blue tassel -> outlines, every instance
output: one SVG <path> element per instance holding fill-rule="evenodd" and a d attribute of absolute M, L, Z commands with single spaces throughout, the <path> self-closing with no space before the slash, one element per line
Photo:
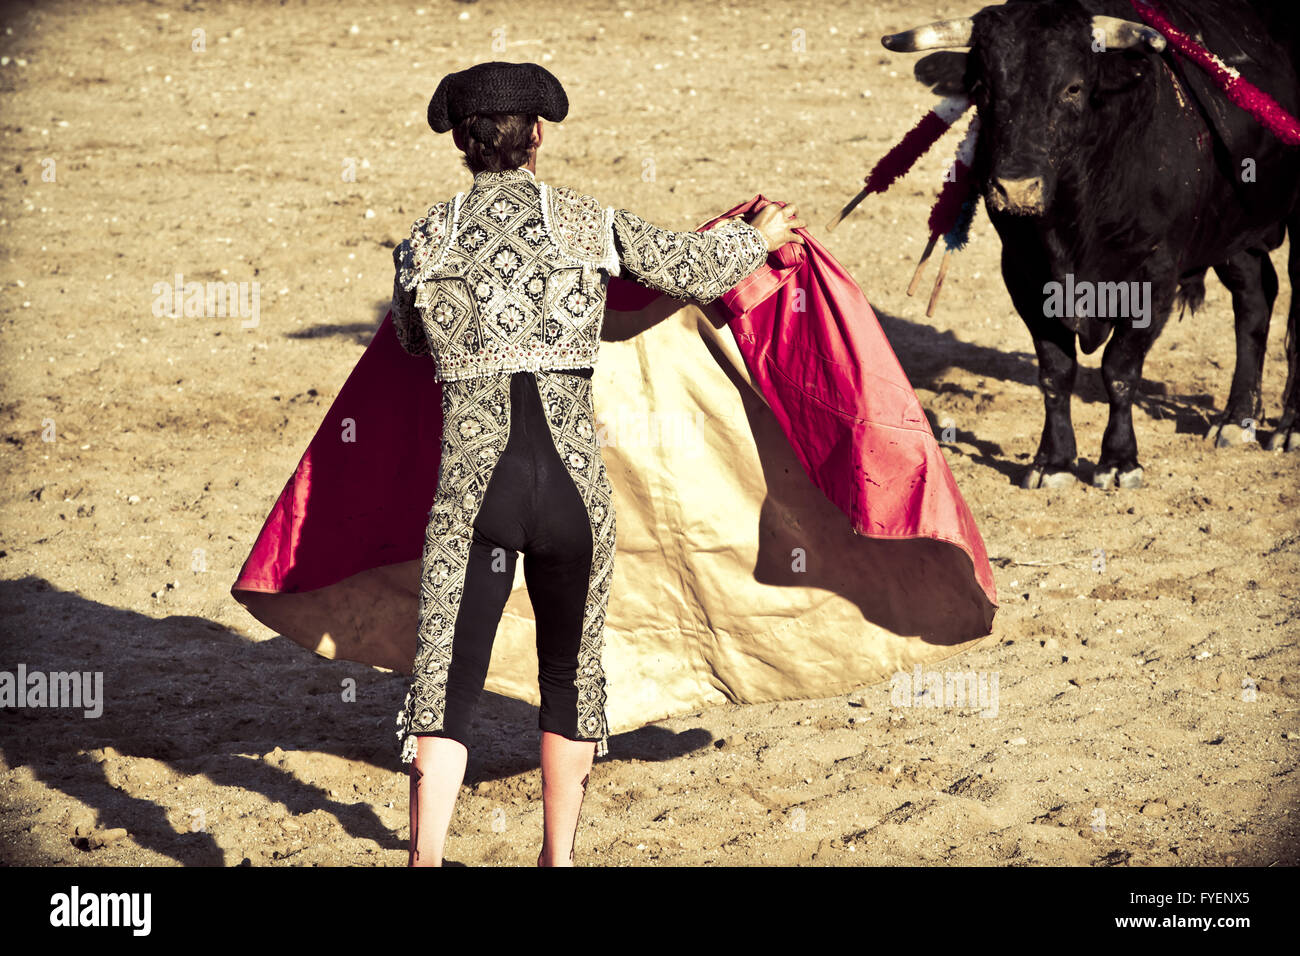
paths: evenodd
<path fill-rule="evenodd" d="M 962 250 L 968 243 L 970 230 L 979 196 L 977 189 L 972 191 L 971 196 L 963 203 L 959 214 L 954 224 L 944 237 L 946 250 L 950 252 Z"/>

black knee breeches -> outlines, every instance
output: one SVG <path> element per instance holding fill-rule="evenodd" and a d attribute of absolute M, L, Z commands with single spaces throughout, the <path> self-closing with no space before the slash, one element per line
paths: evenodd
<path fill-rule="evenodd" d="M 419 637 L 412 687 L 398 720 L 404 760 L 413 759 L 416 737 L 434 734 L 469 743 L 469 730 L 485 680 L 496 630 L 512 589 L 517 558 L 522 552 L 524 577 L 535 618 L 540 698 L 539 727 L 571 739 L 600 741 L 598 753 L 606 753 L 605 681 L 599 653 L 615 548 L 612 491 L 600 455 L 591 400 L 590 368 L 570 372 L 530 371 L 443 383 L 444 433 L 438 492 L 430 516 L 422 565 Z"/>

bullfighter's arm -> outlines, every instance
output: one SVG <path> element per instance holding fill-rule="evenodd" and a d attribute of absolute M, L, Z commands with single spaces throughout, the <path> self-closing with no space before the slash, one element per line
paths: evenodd
<path fill-rule="evenodd" d="M 423 325 L 423 320 L 414 303 L 416 289 L 406 290 L 401 283 L 401 271 L 403 258 L 409 255 L 410 239 L 401 241 L 393 250 L 395 276 L 391 308 L 394 327 L 400 344 L 405 351 L 412 355 L 430 355 L 430 347 Z"/>
<path fill-rule="evenodd" d="M 613 231 L 620 264 L 641 283 L 673 297 L 708 303 L 732 288 L 762 265 L 768 254 L 767 240 L 755 227 L 739 218 L 724 220 L 707 232 L 671 231 L 654 225 L 626 210 L 616 209 L 613 215 Z"/>

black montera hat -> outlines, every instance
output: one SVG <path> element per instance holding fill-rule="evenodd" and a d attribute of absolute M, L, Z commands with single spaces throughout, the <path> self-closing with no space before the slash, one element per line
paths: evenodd
<path fill-rule="evenodd" d="M 514 113 L 540 116 L 555 122 L 563 121 L 568 111 L 568 102 L 563 87 L 549 71 L 535 63 L 486 62 L 446 76 L 440 82 L 429 104 L 428 121 L 434 132 L 447 132 L 468 116 L 478 113 Z"/>

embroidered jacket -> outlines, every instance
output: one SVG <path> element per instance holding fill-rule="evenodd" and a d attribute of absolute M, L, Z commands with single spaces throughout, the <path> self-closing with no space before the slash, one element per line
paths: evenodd
<path fill-rule="evenodd" d="M 623 209 L 609 208 L 570 189 L 538 182 L 529 170 L 476 173 L 471 190 L 435 205 L 413 225 L 410 237 L 394 248 L 395 279 L 392 306 L 394 326 L 403 348 L 412 355 L 431 354 L 436 362 L 435 376 L 443 381 L 516 371 L 593 367 L 598 353 L 608 279 L 625 271 L 644 284 L 673 297 L 710 302 L 737 284 L 766 261 L 766 242 L 757 229 L 741 220 L 727 221 L 704 233 L 664 230 Z"/>

